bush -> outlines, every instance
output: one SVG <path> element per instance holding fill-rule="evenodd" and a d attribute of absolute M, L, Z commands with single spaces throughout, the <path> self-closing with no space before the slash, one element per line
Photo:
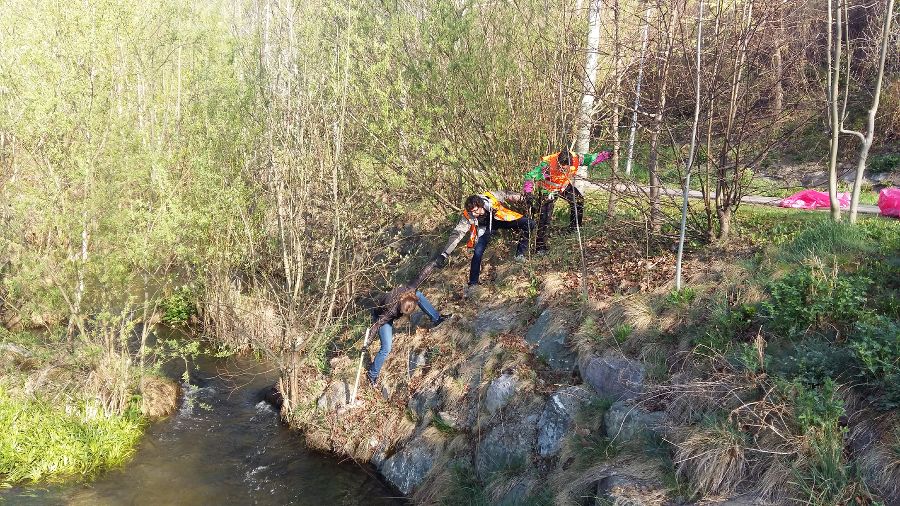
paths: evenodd
<path fill-rule="evenodd" d="M 882 390 L 884 395 L 878 404 L 887 409 L 892 409 L 900 407 L 900 324 L 883 316 L 876 316 L 867 321 L 857 322 L 849 346 L 858 362 L 859 373 L 870 385 Z"/>
<path fill-rule="evenodd" d="M 771 321 L 771 330 L 783 337 L 794 338 L 801 337 L 811 332 L 823 332 L 840 331 L 849 327 L 863 315 L 867 289 L 872 283 L 871 279 L 863 276 L 840 276 L 836 271 L 826 272 L 820 264 L 802 268 L 789 274 L 784 278 L 770 284 L 771 299 L 763 305 Z"/>
<path fill-rule="evenodd" d="M 169 325 L 183 325 L 187 323 L 191 317 L 197 314 L 197 309 L 195 304 L 196 296 L 192 289 L 187 286 L 181 286 L 173 292 L 173 294 L 161 301 L 160 305 L 163 311 L 162 321 Z"/>
<path fill-rule="evenodd" d="M 702 337 L 695 339 L 694 343 L 701 353 L 709 352 L 724 353 L 731 349 L 735 338 L 748 330 L 757 314 L 757 306 L 749 304 L 741 304 L 733 307 L 723 304 L 713 308 L 710 321 Z"/>
<path fill-rule="evenodd" d="M 857 368 L 855 359 L 852 352 L 845 347 L 824 340 L 810 338 L 797 343 L 793 348 L 792 352 L 780 355 L 773 367 L 775 372 L 792 381 L 797 381 L 808 387 L 822 386 L 827 380 L 849 381 L 856 373 Z"/>

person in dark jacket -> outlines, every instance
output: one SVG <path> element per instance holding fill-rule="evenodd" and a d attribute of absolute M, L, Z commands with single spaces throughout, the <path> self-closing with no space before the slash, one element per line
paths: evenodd
<path fill-rule="evenodd" d="M 467 291 L 479 284 L 482 257 L 495 230 L 512 229 L 521 231 L 516 251 L 516 260 L 521 262 L 527 249 L 530 233 L 534 226 L 534 222 L 521 214 L 506 207 L 510 204 L 525 203 L 523 194 L 493 190 L 482 194 L 469 196 L 465 202 L 461 218 L 451 233 L 448 243 L 436 261 L 438 266 L 445 265 L 450 254 L 468 233 L 469 237 L 467 246 L 474 249 L 470 269 Z"/>
<path fill-rule="evenodd" d="M 375 386 L 382 368 L 392 348 L 393 338 L 393 323 L 397 318 L 410 315 L 418 306 L 433 322 L 433 327 L 438 325 L 451 315 L 441 315 L 428 300 L 422 292 L 418 290 L 418 286 L 425 280 L 436 266 L 432 261 L 412 283 L 399 286 L 381 296 L 376 307 L 372 311 L 374 321 L 369 330 L 369 336 L 379 335 L 381 347 L 367 372 L 367 376 L 371 384 Z"/>

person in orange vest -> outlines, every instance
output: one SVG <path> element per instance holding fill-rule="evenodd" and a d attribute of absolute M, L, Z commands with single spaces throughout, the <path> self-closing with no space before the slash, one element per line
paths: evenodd
<path fill-rule="evenodd" d="M 570 212 L 570 231 L 580 227 L 583 220 L 584 206 L 584 195 L 572 184 L 579 167 L 583 166 L 592 167 L 608 159 L 610 155 L 608 151 L 591 154 L 579 155 L 571 153 L 564 147 L 561 151 L 545 156 L 538 165 L 525 174 L 524 195 L 531 195 L 537 190 L 539 206 L 539 215 L 537 227 L 536 247 L 538 255 L 546 252 L 546 239 L 557 195 L 569 204 Z"/>
<path fill-rule="evenodd" d="M 534 227 L 534 221 L 506 207 L 511 203 L 525 203 L 523 194 L 498 191 L 490 191 L 482 194 L 469 196 L 465 201 L 461 218 L 451 233 L 448 243 L 435 262 L 440 267 L 446 264 L 448 257 L 467 234 L 469 238 L 467 246 L 474 249 L 469 276 L 468 287 L 479 285 L 482 256 L 496 230 L 512 229 L 521 231 L 516 251 L 516 261 L 523 261 L 528 244 L 531 231 Z"/>

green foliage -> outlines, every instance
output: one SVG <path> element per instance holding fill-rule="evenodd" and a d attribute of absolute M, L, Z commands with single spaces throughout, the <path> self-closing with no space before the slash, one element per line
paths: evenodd
<path fill-rule="evenodd" d="M 895 170 L 900 170 L 900 153 L 886 153 L 886 154 L 871 156 L 868 161 L 869 169 L 869 174 L 877 174 L 889 172 Z"/>
<path fill-rule="evenodd" d="M 855 361 L 851 352 L 844 347 L 822 339 L 810 338 L 797 343 L 790 352 L 782 354 L 775 362 L 773 369 L 782 376 L 799 382 L 810 387 L 819 386 L 830 380 L 846 381 L 852 378 L 855 365 Z"/>
<path fill-rule="evenodd" d="M 142 434 L 142 421 L 136 409 L 122 415 L 104 416 L 101 408 L 95 405 L 57 406 L 34 400 L 14 399 L 0 389 L 0 487 L 22 482 L 59 481 L 70 479 L 89 479 L 106 469 L 121 465 L 130 458 Z"/>
<path fill-rule="evenodd" d="M 875 316 L 871 320 L 858 322 L 850 340 L 849 346 L 858 362 L 861 375 L 871 385 L 881 390 L 883 395 L 879 402 L 885 409 L 895 409 L 900 407 L 900 324 L 883 316 Z"/>
<path fill-rule="evenodd" d="M 633 326 L 627 323 L 622 323 L 613 328 L 613 338 L 617 344 L 623 344 L 630 336 L 634 330 Z"/>
<path fill-rule="evenodd" d="M 673 290 L 667 295 L 666 300 L 671 306 L 688 306 L 696 299 L 696 291 L 691 287 L 684 287 L 681 291 Z"/>
<path fill-rule="evenodd" d="M 695 350 L 702 355 L 710 352 L 719 353 L 725 353 L 730 349 L 736 337 L 749 329 L 757 313 L 757 306 L 748 304 L 740 304 L 735 307 L 731 307 L 726 303 L 720 303 L 713 307 L 710 319 L 702 336 L 694 340 Z"/>
<path fill-rule="evenodd" d="M 581 470 L 585 470 L 595 465 L 609 460 L 618 455 L 621 450 L 620 444 L 613 440 L 592 430 L 590 433 L 584 434 L 576 433 L 572 435 L 570 440 L 572 445 L 574 460 L 573 466 L 577 469 Z"/>
<path fill-rule="evenodd" d="M 202 354 L 200 342 L 195 340 L 187 340 L 181 339 L 167 338 L 158 340 L 153 351 L 157 359 L 156 364 L 158 366 L 170 360 L 175 359 L 182 361 L 184 366 L 184 370 L 182 374 L 182 378 L 186 383 L 190 378 L 190 364 Z"/>
<path fill-rule="evenodd" d="M 806 497 L 809 504 L 823 505 L 846 504 L 858 497 L 868 497 L 869 495 L 858 475 L 856 468 L 847 460 L 844 444 L 845 430 L 840 421 L 845 414 L 843 402 L 837 394 L 835 382 L 828 378 L 821 386 L 809 388 L 798 382 L 783 384 L 782 388 L 793 401 L 794 411 L 794 418 L 798 426 L 798 432 L 808 440 L 808 454 L 796 462 L 794 470 L 797 485 Z"/>
<path fill-rule="evenodd" d="M 783 337 L 796 338 L 812 332 L 831 332 L 844 329 L 851 325 L 863 314 L 867 291 L 872 282 L 869 278 L 862 276 L 846 276 L 838 274 L 836 270 L 827 271 L 819 264 L 793 271 L 783 278 L 768 285 L 772 297 L 763 305 L 771 323 L 770 329 Z"/>
<path fill-rule="evenodd" d="M 435 413 L 432 419 L 432 425 L 437 429 L 444 434 L 451 436 L 455 435 L 458 431 L 451 425 L 441 417 L 439 413 Z"/>
<path fill-rule="evenodd" d="M 491 504 L 486 494 L 484 485 L 478 480 L 474 470 L 470 464 L 458 461 L 451 464 L 452 482 L 439 502 L 444 506 L 488 506 Z"/>
<path fill-rule="evenodd" d="M 163 311 L 162 321 L 170 325 L 183 325 L 187 323 L 191 317 L 197 314 L 197 310 L 195 302 L 196 298 L 196 294 L 190 287 L 185 285 L 178 288 L 171 295 L 160 302 L 160 305 Z"/>

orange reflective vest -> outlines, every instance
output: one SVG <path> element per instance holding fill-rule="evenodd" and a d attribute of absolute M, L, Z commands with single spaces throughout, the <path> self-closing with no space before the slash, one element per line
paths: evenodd
<path fill-rule="evenodd" d="M 539 182 L 542 188 L 551 192 L 557 192 L 561 191 L 573 181 L 578 169 L 580 160 L 580 156 L 572 156 L 571 159 L 572 164 L 567 171 L 563 171 L 560 167 L 558 161 L 559 152 L 543 157 L 542 161 L 548 164 L 547 173 L 544 179 Z"/>
<path fill-rule="evenodd" d="M 507 222 L 516 220 L 522 217 L 522 214 L 509 209 L 502 205 L 499 200 L 491 192 L 487 192 L 481 195 L 490 201 L 494 215 L 498 220 Z M 470 216 L 467 210 L 463 210 L 463 215 L 468 221 L 470 225 L 470 236 L 467 245 L 468 248 L 473 248 L 478 238 L 478 220 Z"/>

